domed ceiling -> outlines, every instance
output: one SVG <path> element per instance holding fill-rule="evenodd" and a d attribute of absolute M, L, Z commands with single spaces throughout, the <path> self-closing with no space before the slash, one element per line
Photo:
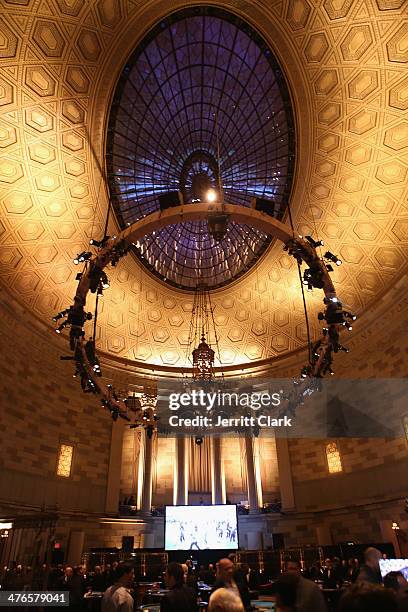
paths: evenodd
<path fill-rule="evenodd" d="M 331 251 L 339 255 L 345 264 L 332 273 L 339 295 L 351 309 L 361 315 L 359 324 L 363 329 L 365 313 L 375 301 L 387 301 L 387 293 L 406 269 L 408 239 L 407 182 L 408 158 L 408 33 L 407 2 L 402 0 L 323 0 L 318 6 L 308 0 L 286 0 L 272 3 L 225 0 L 223 7 L 250 23 L 274 52 L 285 73 L 292 96 L 298 141 L 292 207 L 297 231 L 323 239 Z M 88 246 L 90 238 L 102 236 L 108 197 L 97 166 L 105 157 L 109 107 L 119 77 L 127 59 L 149 31 L 168 16 L 168 3 L 126 0 L 3 0 L 0 21 L 0 159 L 1 213 L 0 276 L 2 287 L 29 311 L 48 324 L 55 313 L 71 304 L 76 285 L 72 258 Z M 275 243 L 245 277 L 213 293 L 213 300 L 223 363 L 237 364 L 280 355 L 305 345 L 304 317 L 296 265 Z M 105 292 L 101 308 L 98 347 L 114 355 L 167 366 L 183 365 L 192 305 L 190 293 L 167 286 L 148 271 L 131 254 L 109 273 L 112 288 Z M 318 291 L 307 297 L 313 327 L 318 324 L 313 314 L 322 297 Z M 185 3 L 173 2 L 174 10 L 185 7 Z M 112 221 L 109 230 L 114 232 L 117 225 Z"/>
<path fill-rule="evenodd" d="M 267 45 L 245 22 L 221 10 L 197 7 L 175 13 L 158 24 L 139 45 L 122 72 L 113 100 L 108 130 L 108 171 L 110 188 L 116 212 L 122 228 L 159 208 L 159 197 L 167 192 L 181 192 L 185 203 L 204 200 L 209 189 L 218 191 L 221 183 L 225 201 L 248 206 L 254 196 L 266 199 L 270 214 L 281 220 L 285 211 L 291 186 L 294 146 L 293 121 L 288 91 L 280 68 Z M 141 261 L 164 281 L 181 288 L 193 289 L 200 284 L 215 289 L 240 276 L 256 262 L 270 242 L 270 237 L 258 230 L 231 222 L 223 239 L 216 242 L 209 234 L 206 222 L 189 222 L 149 234 L 138 243 L 135 250 Z"/>

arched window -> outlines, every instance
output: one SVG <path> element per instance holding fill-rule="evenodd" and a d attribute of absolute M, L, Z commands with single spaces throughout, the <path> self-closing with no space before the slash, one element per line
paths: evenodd
<path fill-rule="evenodd" d="M 73 446 L 66 444 L 60 444 L 58 456 L 57 471 L 57 475 L 68 478 L 71 476 L 72 463 L 73 455 Z"/>
<path fill-rule="evenodd" d="M 340 453 L 337 445 L 335 442 L 331 442 L 326 445 L 326 453 L 329 473 L 338 473 L 343 471 Z"/>

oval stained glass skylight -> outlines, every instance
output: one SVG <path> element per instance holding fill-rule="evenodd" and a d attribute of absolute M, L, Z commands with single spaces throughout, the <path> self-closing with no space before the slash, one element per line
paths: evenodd
<path fill-rule="evenodd" d="M 294 161 L 294 131 L 290 100 L 282 71 L 268 46 L 248 24 L 231 14 L 215 8 L 198 7 L 174 13 L 160 23 L 148 34 L 129 59 L 118 81 L 109 117 L 107 160 L 110 192 L 117 217 L 122 228 L 159 208 L 159 197 L 170 192 L 182 192 L 185 203 L 195 201 L 206 187 L 218 187 L 221 180 L 225 202 L 249 206 L 255 197 L 265 199 L 268 213 L 281 220 L 290 194 Z M 265 251 L 271 240 L 269 236 L 251 227 L 230 222 L 225 237 L 217 242 L 209 235 L 206 221 L 177 224 L 146 236 L 135 246 L 136 254 L 148 269 L 167 283 L 190 291 L 203 284 L 211 289 L 226 285 L 248 271 Z"/>

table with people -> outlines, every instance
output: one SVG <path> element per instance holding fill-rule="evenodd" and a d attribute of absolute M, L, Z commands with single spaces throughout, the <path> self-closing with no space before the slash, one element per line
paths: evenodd
<path fill-rule="evenodd" d="M 235 563 L 235 553 L 211 563 L 195 567 L 190 558 L 184 564 L 169 562 L 163 573 L 148 581 L 135 574 L 135 565 L 133 561 L 114 562 L 105 566 L 96 565 L 88 571 L 84 566 L 57 565 L 50 567 L 45 564 L 35 569 L 15 563 L 3 568 L 0 575 L 1 590 L 29 590 L 68 591 L 70 601 L 69 610 L 76 612 L 132 612 L 139 609 L 148 612 L 197 612 L 201 609 L 206 609 L 210 612 L 247 612 L 251 611 L 302 612 L 408 612 L 408 582 L 401 571 L 391 571 L 382 578 L 380 570 L 381 551 L 370 547 L 365 550 L 363 565 L 355 559 L 343 561 L 336 557 L 327 559 L 322 563 L 316 562 L 302 569 L 300 560 L 286 557 L 284 571 L 275 579 L 270 579 L 245 563 Z"/>

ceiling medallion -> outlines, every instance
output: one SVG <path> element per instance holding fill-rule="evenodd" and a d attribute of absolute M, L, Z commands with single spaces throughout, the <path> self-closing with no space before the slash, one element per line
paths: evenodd
<path fill-rule="evenodd" d="M 136 222 L 117 236 L 111 237 L 106 236 L 100 241 L 90 241 L 98 250 L 95 255 L 88 251 L 80 253 L 74 260 L 75 264 L 84 263 L 84 270 L 77 275 L 78 286 L 72 306 L 54 316 L 54 321 L 60 322 L 56 330 L 60 334 L 65 328 L 69 328 L 69 342 L 72 355 L 61 358 L 75 361 L 75 373 L 80 379 L 83 392 L 101 395 L 101 404 L 109 410 L 113 419 L 120 417 L 134 422 L 134 426 L 143 425 L 139 413 L 127 405 L 127 398 L 119 395 L 111 385 L 104 384 L 100 366 L 95 349 L 95 329 L 97 314 L 97 304 L 95 310 L 93 335 L 86 341 L 84 325 L 93 318 L 93 314 L 85 310 L 88 291 L 101 295 L 110 285 L 104 268 L 109 264 L 113 266 L 130 251 L 134 242 L 148 233 L 182 221 L 204 221 L 213 215 L 226 214 L 232 222 L 244 223 L 254 228 L 263 227 L 267 234 L 282 241 L 286 252 L 296 259 L 299 266 L 305 263 L 307 267 L 303 272 L 303 284 L 309 289 L 322 289 L 324 293 L 324 308 L 318 315 L 319 321 L 325 321 L 321 337 L 309 347 L 309 363 L 301 369 L 300 378 L 294 380 L 293 394 L 286 399 L 291 408 L 300 403 L 305 389 L 318 386 L 318 381 L 327 374 L 333 374 L 332 368 L 333 354 L 349 350 L 340 343 L 340 332 L 345 329 L 351 330 L 355 315 L 345 310 L 337 295 L 330 277 L 331 264 L 341 265 L 341 260 L 328 250 L 321 257 L 316 250 L 322 246 L 322 241 L 316 241 L 310 236 L 296 236 L 291 228 L 271 216 L 253 208 L 223 202 L 211 204 L 202 202 L 173 207 L 153 213 Z M 203 344 L 196 347 L 195 360 L 193 356 L 193 371 L 198 376 L 211 376 L 214 359 L 213 353 L 206 340 L 205 317 L 201 316 L 201 329 L 204 333 Z M 153 409 L 152 416 L 157 419 Z M 154 425 L 154 419 L 148 423 Z"/>

